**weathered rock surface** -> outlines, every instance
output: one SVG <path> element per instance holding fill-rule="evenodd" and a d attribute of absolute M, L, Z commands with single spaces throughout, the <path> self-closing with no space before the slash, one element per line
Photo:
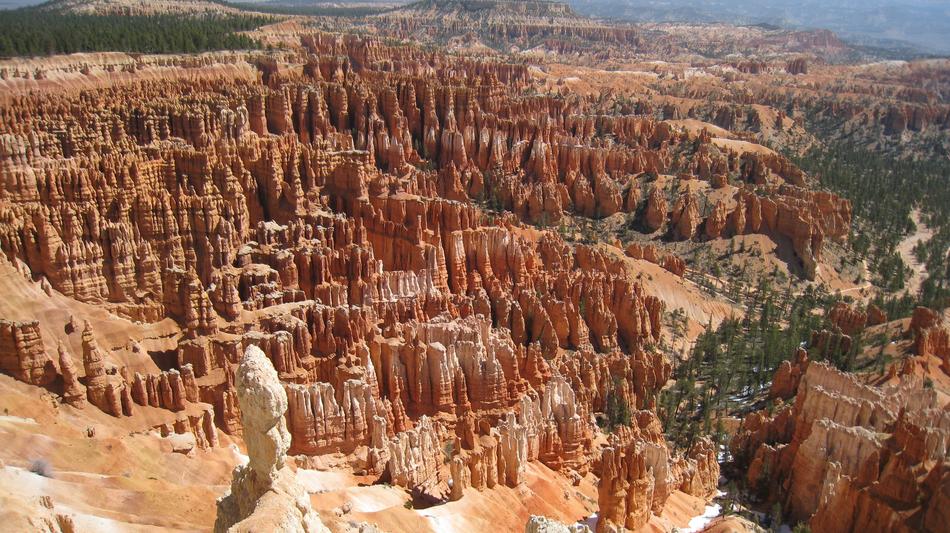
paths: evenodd
<path fill-rule="evenodd" d="M 828 531 L 872 530 L 877 528 L 940 531 L 946 526 L 924 520 L 926 515 L 937 513 L 934 509 L 946 489 L 947 447 L 950 440 L 950 418 L 946 409 L 939 407 L 936 391 L 923 387 L 919 379 L 911 379 L 899 385 L 880 388 L 860 384 L 854 376 L 799 357 L 794 370 L 780 369 L 782 375 L 801 375 L 799 383 L 794 387 L 795 403 L 779 407 L 771 418 L 766 412 L 752 413 L 745 418 L 730 445 L 738 464 L 747 469 L 748 487 L 771 501 L 779 501 L 790 520 L 809 521 L 813 530 Z"/>
<path fill-rule="evenodd" d="M 43 386 L 51 383 L 56 377 L 56 369 L 52 360 L 46 351 L 40 331 L 38 321 L 22 322 L 16 322 L 0 319 L 0 371 L 11 375 L 21 381 L 35 385 Z"/>
<path fill-rule="evenodd" d="M 837 302 L 828 313 L 828 320 L 843 333 L 847 335 L 852 336 L 862 331 L 868 323 L 868 311 L 856 309 L 843 302 Z"/>
<path fill-rule="evenodd" d="M 914 340 L 914 348 L 917 355 L 924 356 L 933 356 L 941 359 L 941 367 L 946 374 L 950 375 L 950 326 L 941 314 L 924 307 L 917 307 L 913 314 L 910 326 L 910 330 Z"/>
<path fill-rule="evenodd" d="M 660 514 L 668 498 L 675 489 L 707 499 L 715 492 L 719 478 L 719 467 L 715 447 L 709 439 L 700 439 L 685 457 L 675 457 L 665 443 L 659 421 L 651 412 L 642 411 L 634 415 L 635 425 L 629 431 L 613 434 L 608 446 L 602 449 L 598 466 L 600 477 L 598 488 L 599 516 L 597 526 L 597 532 L 620 531 L 624 528 L 634 530 L 645 526 L 653 514 Z"/>
<path fill-rule="evenodd" d="M 673 489 L 707 498 L 719 474 L 712 445 L 701 439 L 682 457 L 670 451 L 651 413 L 673 369 L 660 350 L 664 306 L 655 294 L 666 289 L 627 271 L 630 263 L 585 242 L 609 236 L 573 233 L 578 228 L 619 227 L 643 233 L 625 251 L 683 277 L 687 263 L 663 249 L 694 249 L 745 234 L 766 235 L 805 278 L 818 278 L 826 245 L 849 235 L 851 204 L 835 195 L 810 190 L 811 178 L 766 145 L 803 135 L 801 116 L 835 119 L 844 134 L 889 145 L 932 136 L 945 149 L 950 110 L 935 85 L 947 77 L 945 60 L 843 66 L 829 60 L 852 51 L 828 32 L 672 25 L 639 26 L 586 19 L 559 2 L 487 0 L 476 3 L 437 0 L 414 3 L 373 17 L 283 20 L 255 33 L 277 49 L 178 56 L 108 53 L 0 61 L 0 251 L 51 300 L 74 299 L 78 309 L 98 308 L 89 327 L 20 321 L 0 343 L 1 371 L 59 393 L 52 345 L 65 341 L 57 355 L 64 402 L 80 407 L 86 398 L 122 427 L 153 429 L 193 456 L 216 444 L 218 433 L 294 455 L 343 454 L 354 470 L 435 504 L 504 485 L 522 493 L 537 461 L 573 480 L 598 473 L 605 528 L 641 524 L 662 511 Z M 739 440 L 763 487 L 780 473 L 794 477 L 788 505 L 808 511 L 816 528 L 889 526 L 938 530 L 947 520 L 947 468 L 911 458 L 915 443 L 931 446 L 936 423 L 909 421 L 901 431 L 885 412 L 842 393 L 829 400 L 831 383 L 806 406 L 824 418 L 805 424 L 791 406 L 747 418 Z M 280 460 L 241 469 L 232 488 L 233 518 L 258 505 L 241 528 L 259 530 L 303 524 L 309 514 L 292 482 Z M 262 438 L 258 413 L 242 410 L 240 363 L 248 350 L 265 354 L 287 399 L 286 430 Z M 100 1 L 59 3 L 109 13 L 232 12 L 208 1 Z M 840 309 L 812 344 L 831 351 L 886 316 L 870 307 Z M 639 411 L 635 425 L 600 450 L 593 417 L 605 410 L 608 391 Z M 810 390 L 808 359 L 801 354 L 778 371 L 770 396 L 788 401 Z M 945 327 L 920 318 L 912 328 L 918 352 L 947 359 Z M 872 413 L 857 426 L 839 420 L 857 406 Z M 139 348 L 125 347 L 124 331 L 148 331 Z M 102 309 L 123 318 L 121 328 L 100 327 Z M 453 53 L 392 43 L 409 41 L 451 46 Z M 70 365 L 81 352 L 84 369 Z"/>
<path fill-rule="evenodd" d="M 284 417 L 287 407 L 287 397 L 272 364 L 258 347 L 249 346 L 236 373 L 236 384 L 249 460 L 248 464 L 237 467 L 234 472 L 230 492 L 219 500 L 215 531 L 249 532 L 254 531 L 277 531 L 319 533 L 328 531 L 311 507 L 308 495 L 297 482 L 294 474 L 284 463 L 290 444 L 290 435 L 287 430 Z"/>
<path fill-rule="evenodd" d="M 713 448 L 702 440 L 682 458 L 671 453 L 650 414 L 673 369 L 659 349 L 664 305 L 622 259 L 598 246 L 567 242 L 553 227 L 587 218 L 625 219 L 653 239 L 702 241 L 758 232 L 791 243 L 808 276 L 815 276 L 825 238 L 842 239 L 850 232 L 850 204 L 834 195 L 807 190 L 802 172 L 782 156 L 766 151 L 750 153 L 718 146 L 709 132 L 692 136 L 645 108 L 616 110 L 612 99 L 538 91 L 539 81 L 528 65 L 387 44 L 383 38 L 315 32 L 288 23 L 280 53 L 207 54 L 197 58 L 103 56 L 86 66 L 50 61 L 50 80 L 3 79 L 15 93 L 0 111 L 0 245 L 5 259 L 23 266 L 49 296 L 70 298 L 164 332 L 132 349 L 91 323 L 64 335 L 81 335 L 84 374 L 71 367 L 68 350 L 58 353 L 65 401 L 79 406 L 84 395 L 97 409 L 135 421 L 148 414 L 148 426 L 198 448 L 215 445 L 218 428 L 248 444 L 252 463 L 236 474 L 230 498 L 221 504 L 228 526 L 249 518 L 253 503 L 275 492 L 299 497 L 282 466 L 283 455 L 346 454 L 355 468 L 434 502 L 463 498 L 467 491 L 520 486 L 534 460 L 572 479 L 603 469 L 603 505 L 615 524 L 638 524 L 660 511 L 674 488 L 707 498 L 719 477 Z M 500 18 L 490 33 L 546 34 L 548 46 L 570 52 L 574 38 L 648 46 L 639 30 L 582 22 L 563 5 L 531 2 L 502 6 L 538 23 L 525 29 Z M 55 382 L 55 366 L 37 335 L 21 333 L 2 345 L 3 370 L 39 386 Z M 594 413 L 603 412 L 610 392 L 640 411 L 638 426 L 612 444 L 609 458 L 595 447 Z M 245 397 L 244 353 L 268 359 L 280 384 L 267 410 Z M 684 276 L 684 260 L 652 244 L 628 245 L 627 254 Z M 396 13 L 376 19 L 386 36 L 411 36 L 425 25 Z M 283 516 L 293 524 L 307 519 L 307 509 L 295 506 Z M 789 395 L 800 377 L 791 371 L 778 396 Z M 753 121 L 723 108 L 721 122 Z M 125 69 L 127 76 L 86 76 L 111 68 Z M 742 71 L 757 72 L 767 66 L 746 64 Z M 547 17 L 574 21 L 565 27 Z"/>
<path fill-rule="evenodd" d="M 63 398 L 65 402 L 76 407 L 81 407 L 85 404 L 86 396 L 86 392 L 84 386 L 80 383 L 74 361 L 62 343 L 58 345 L 60 369 L 63 381 Z"/>

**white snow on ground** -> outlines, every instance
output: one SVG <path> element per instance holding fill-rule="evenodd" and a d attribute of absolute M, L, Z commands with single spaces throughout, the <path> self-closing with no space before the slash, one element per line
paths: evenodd
<path fill-rule="evenodd" d="M 589 517 L 579 523 L 589 526 L 591 531 L 597 531 L 597 525 L 599 518 L 598 514 L 594 513 Z"/>
<path fill-rule="evenodd" d="M 684 533 L 694 533 L 700 531 L 708 525 L 712 520 L 720 515 L 721 511 L 721 506 L 717 504 L 714 504 L 710 506 L 706 506 L 704 514 L 693 518 L 689 522 L 687 527 L 681 531 Z"/>
<path fill-rule="evenodd" d="M 352 487 L 346 490 L 347 501 L 352 505 L 353 510 L 363 513 L 372 513 L 395 507 L 400 507 L 405 503 L 406 499 L 405 492 L 394 487 L 388 487 L 381 485 L 374 485 L 365 487 Z"/>
<path fill-rule="evenodd" d="M 653 78 L 658 78 L 659 74 L 655 72 L 646 71 L 626 70 L 618 70 L 614 71 L 605 71 L 612 74 L 631 75 L 636 75 L 645 76 Z"/>
<path fill-rule="evenodd" d="M 118 521 L 107 518 L 79 512 L 69 506 L 57 503 L 54 508 L 57 513 L 71 516 L 76 526 L 77 531 L 95 531 L 98 533 L 118 533 L 129 530 L 129 525 Z"/>
<path fill-rule="evenodd" d="M 14 466 L 6 465 L 0 471 L 0 486 L 7 487 L 16 487 L 18 493 L 25 495 L 43 495 L 48 493 L 48 486 L 50 479 L 29 471 L 26 469 Z"/>
<path fill-rule="evenodd" d="M 453 532 L 457 530 L 451 520 L 444 517 L 432 515 L 433 514 L 419 513 L 423 516 L 427 518 L 432 525 L 435 531 L 442 532 Z"/>
<path fill-rule="evenodd" d="M 377 485 L 359 486 L 353 478 L 343 472 L 327 471 L 299 468 L 296 471 L 296 479 L 308 493 L 315 494 L 334 492 L 345 494 L 345 500 L 351 505 L 353 510 L 362 513 L 373 513 L 389 508 L 402 506 L 405 502 L 405 491 L 386 485 Z"/>
<path fill-rule="evenodd" d="M 722 508 L 719 504 L 713 503 L 713 504 L 706 506 L 703 514 L 692 518 L 685 529 L 679 530 L 683 533 L 695 533 L 700 531 L 721 514 Z M 716 498 L 723 497 L 725 493 L 721 491 L 717 491 Z"/>
<path fill-rule="evenodd" d="M 229 448 L 230 448 L 236 459 L 240 465 L 247 465 L 249 462 L 249 457 L 241 452 L 237 445 L 232 443 Z"/>
<path fill-rule="evenodd" d="M 472 529 L 470 523 L 454 509 L 441 505 L 422 510 L 416 512 L 427 519 L 433 531 L 440 533 L 469 533 Z"/>
<path fill-rule="evenodd" d="M 17 424 L 21 424 L 36 425 L 37 423 L 35 419 L 31 418 L 27 418 L 9 415 L 0 415 L 0 422 L 12 423 Z"/>
<path fill-rule="evenodd" d="M 903 60 L 886 60 L 884 61 L 874 62 L 859 66 L 859 68 L 868 69 L 878 67 L 886 67 L 888 68 L 895 67 L 899 68 L 907 65 L 907 61 Z"/>
<path fill-rule="evenodd" d="M 726 445 L 720 445 L 717 455 L 717 461 L 721 466 L 731 460 L 731 453 Z"/>
<path fill-rule="evenodd" d="M 15 492 L 18 497 L 33 499 L 52 494 L 56 492 L 55 485 L 60 483 L 59 487 L 68 486 L 69 481 L 46 478 L 22 468 L 8 465 L 0 468 L 0 487 L 4 487 L 9 492 Z M 77 531 L 93 531 L 107 533 L 128 531 L 128 525 L 118 521 L 85 513 L 56 500 L 54 507 L 55 513 L 68 515 L 73 518 Z M 69 472 L 69 474 L 80 475 L 96 475 L 77 472 Z M 61 474 L 65 472 L 55 472 Z M 0 530 L 3 530 L 2 524 Z"/>

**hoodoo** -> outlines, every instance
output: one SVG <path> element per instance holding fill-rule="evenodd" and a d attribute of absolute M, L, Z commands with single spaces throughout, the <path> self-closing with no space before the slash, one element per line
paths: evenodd
<path fill-rule="evenodd" d="M 0 522 L 14 530 L 409 532 L 496 531 L 579 532 L 769 529 L 943 531 L 947 522 L 950 373 L 947 188 L 950 62 L 887 41 L 855 44 L 826 30 L 668 20 L 649 5 L 638 11 L 660 20 L 633 22 L 624 1 L 425 0 L 396 6 L 188 0 L 57 0 L 0 13 L 0 466 Z M 742 19 L 769 13 L 769 0 Z M 609 7 L 609 19 L 587 16 Z"/>

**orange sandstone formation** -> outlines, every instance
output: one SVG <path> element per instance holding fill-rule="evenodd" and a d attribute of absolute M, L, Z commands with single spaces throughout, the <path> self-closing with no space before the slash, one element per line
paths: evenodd
<path fill-rule="evenodd" d="M 47 354 L 40 331 L 38 321 L 24 322 L 13 322 L 5 320 L 0 320 L 0 370 L 11 375 L 24 382 L 41 386 L 50 384 L 56 377 L 56 370 L 51 357 Z"/>
<path fill-rule="evenodd" d="M 913 336 L 915 353 L 920 356 L 934 356 L 941 360 L 941 367 L 946 374 L 950 375 L 950 327 L 942 315 L 925 307 L 917 307 L 914 311 L 910 325 L 910 331 Z"/>
<path fill-rule="evenodd" d="M 882 388 L 863 385 L 852 376 L 824 365 L 799 358 L 795 365 L 801 377 L 794 391 L 794 403 L 779 407 L 771 417 L 764 411 L 750 414 L 743 421 L 730 446 L 739 465 L 746 468 L 749 487 L 772 501 L 779 501 L 790 521 L 808 521 L 813 529 L 830 532 L 881 529 L 904 529 L 935 532 L 946 529 L 943 519 L 948 465 L 946 450 L 950 426 L 947 409 L 939 407 L 936 391 L 922 387 L 919 380 Z"/>
<path fill-rule="evenodd" d="M 83 372 L 78 372 L 65 345 L 58 352 L 64 402 L 79 407 L 85 397 L 97 409 L 131 423 L 150 415 L 150 430 L 193 435 L 200 448 L 218 446 L 218 429 L 247 443 L 251 464 L 236 469 L 230 495 L 220 501 L 217 529 L 319 528 L 283 460 L 286 455 L 344 454 L 354 469 L 432 502 L 463 499 L 468 492 L 523 485 L 535 460 L 575 481 L 598 473 L 602 527 L 638 527 L 663 509 L 673 489 L 708 499 L 719 477 L 714 447 L 701 439 L 682 457 L 667 447 L 654 412 L 658 392 L 671 378 L 672 365 L 658 349 L 664 305 L 628 268 L 628 262 L 595 246 L 567 242 L 549 226 L 575 220 L 627 217 L 658 239 L 699 241 L 757 233 L 790 240 L 807 276 L 815 277 L 825 238 L 845 239 L 852 218 L 848 201 L 808 189 L 802 172 L 778 154 L 719 152 L 708 132 L 696 138 L 644 113 L 614 113 L 604 99 L 537 92 L 532 71 L 524 64 L 441 54 L 374 38 L 307 32 L 279 57 L 212 56 L 193 65 L 195 77 L 165 81 L 153 77 L 159 59 L 141 58 L 141 70 L 94 91 L 79 86 L 12 94 L 0 109 L 0 244 L 5 260 L 24 267 L 49 296 L 70 298 L 163 333 L 125 350 L 90 322 L 70 334 L 82 349 Z M 0 370 L 32 385 L 49 386 L 58 372 L 40 337 L 40 322 L 1 322 Z M 637 410 L 635 427 L 619 431 L 602 451 L 595 448 L 594 414 L 603 411 L 610 393 Z M 640 43 L 640 32 L 595 24 L 562 29 L 544 23 L 530 29 L 565 37 Z M 684 276 L 686 262 L 652 244 L 633 244 L 625 252 Z M 574 17 L 565 6 L 532 3 L 524 16 Z M 396 13 L 379 22 L 397 35 L 419 29 Z M 678 185 L 710 181 L 715 187 L 673 191 L 660 184 L 682 170 Z M 775 395 L 787 398 L 801 378 L 793 370 Z M 505 34 L 508 22 L 491 29 Z"/>
<path fill-rule="evenodd" d="M 591 468 L 593 413 L 603 408 L 613 376 L 625 383 L 619 393 L 631 405 L 649 409 L 672 368 L 651 346 L 659 340 L 663 305 L 614 258 L 593 247 L 567 245 L 554 232 L 525 233 L 516 218 L 492 222 L 472 200 L 494 196 L 520 217 L 555 220 L 559 209 L 603 217 L 624 207 L 620 191 L 609 174 L 657 166 L 662 154 L 579 148 L 565 139 L 566 122 L 592 132 L 593 120 L 537 101 L 509 111 L 503 83 L 526 84 L 524 66 L 457 59 L 458 75 L 432 84 L 425 72 L 449 59 L 353 38 L 332 39 L 321 33 L 303 41 L 315 53 L 305 76 L 261 85 L 240 79 L 195 82 L 200 98 L 182 103 L 182 86 L 151 81 L 68 97 L 87 104 L 59 109 L 82 117 L 60 141 L 43 121 L 5 125 L 1 238 L 6 259 L 22 262 L 54 292 L 148 324 L 171 318 L 180 330 L 168 369 L 152 372 L 116 366 L 87 323 L 82 329 L 83 383 L 90 403 L 111 415 L 135 418 L 137 406 L 165 409 L 178 417 L 157 427 L 162 434 L 191 432 L 201 445 L 215 445 L 217 429 L 248 439 L 235 375 L 242 353 L 254 346 L 272 362 L 288 400 L 286 420 L 291 454 L 367 451 L 361 469 L 438 501 L 499 484 L 518 486 L 530 461 L 539 461 L 564 474 L 583 475 Z M 669 138 L 669 128 L 653 120 L 628 119 L 602 124 L 634 139 Z M 37 368 L 46 351 L 34 341 L 14 350 L 21 368 Z M 469 438 L 445 458 L 446 444 L 470 416 Z M 37 95 L 18 100 L 18 109 L 47 106 L 55 97 Z M 75 373 L 64 364 L 65 400 L 76 401 Z M 406 62 L 408 76 L 387 74 L 386 61 Z M 559 129 L 540 128 L 534 114 L 551 113 Z M 326 60 L 330 51 L 349 58 L 342 64 Z"/>
<path fill-rule="evenodd" d="M 689 451 L 686 457 L 674 457 L 664 441 L 659 421 L 651 412 L 639 412 L 634 415 L 635 425 L 627 431 L 612 435 L 609 445 L 603 449 L 598 465 L 600 474 L 598 503 L 599 507 L 598 532 L 636 530 L 646 525 L 651 515 L 660 513 L 672 491 L 677 489 L 702 498 L 712 497 L 719 480 L 719 467 L 714 443 L 706 438 L 698 440 Z"/>

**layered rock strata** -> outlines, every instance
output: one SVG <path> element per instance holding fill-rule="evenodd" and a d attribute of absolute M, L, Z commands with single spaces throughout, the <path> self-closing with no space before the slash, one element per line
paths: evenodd
<path fill-rule="evenodd" d="M 41 386 L 48 385 L 56 379 L 57 372 L 51 357 L 47 354 L 40 331 L 38 321 L 10 321 L 0 319 L 0 371 L 11 375 L 18 380 L 31 384 Z"/>
<path fill-rule="evenodd" d="M 947 447 L 950 442 L 950 417 L 945 407 L 940 407 L 936 391 L 923 387 L 919 379 L 908 379 L 901 385 L 879 388 L 862 384 L 852 375 L 840 372 L 823 364 L 799 358 L 796 364 L 800 381 L 794 388 L 795 402 L 779 407 L 771 417 L 766 411 L 749 414 L 743 421 L 730 446 L 737 463 L 747 471 L 746 480 L 750 489 L 769 500 L 781 503 L 784 513 L 793 521 L 808 521 L 814 530 L 837 532 L 867 529 L 938 531 L 945 529 L 941 513 L 947 486 Z"/>
<path fill-rule="evenodd" d="M 719 478 L 719 467 L 715 445 L 708 439 L 704 438 L 697 441 L 685 456 L 675 456 L 668 447 L 663 437 L 661 426 L 653 413 L 644 411 L 634 414 L 635 425 L 627 431 L 612 435 L 608 446 L 602 449 L 598 466 L 600 477 L 599 484 L 597 532 L 636 530 L 645 526 L 653 515 L 660 514 L 674 489 L 703 498 L 709 498 L 715 493 Z"/>
<path fill-rule="evenodd" d="M 936 356 L 941 362 L 941 368 L 945 374 L 950 375 L 950 326 L 942 315 L 925 307 L 917 307 L 914 312 L 910 324 L 909 331 L 913 337 L 914 350 L 917 355 L 924 357 Z"/>
<path fill-rule="evenodd" d="M 168 81 L 136 76 L 96 91 L 21 94 L 0 109 L 0 247 L 6 259 L 24 265 L 48 290 L 138 322 L 175 331 L 154 343 L 171 345 L 159 350 L 101 349 L 90 324 L 82 328 L 83 376 L 60 362 L 66 401 L 78 404 L 84 392 L 90 403 L 115 417 L 162 409 L 171 414 L 157 428 L 162 434 L 192 432 L 199 443 L 215 444 L 216 429 L 251 440 L 240 387 L 242 353 L 262 353 L 273 367 L 286 403 L 286 452 L 308 455 L 342 452 L 358 469 L 436 502 L 464 497 L 465 491 L 523 484 L 529 462 L 537 461 L 574 479 L 601 468 L 610 473 L 604 487 L 653 484 L 650 512 L 659 513 L 673 488 L 708 497 L 716 466 L 708 446 L 698 446 L 684 458 L 671 454 L 648 416 L 673 369 L 659 349 L 664 305 L 617 254 L 601 246 L 568 242 L 552 227 L 579 218 L 626 217 L 666 240 L 709 240 L 757 232 L 788 240 L 812 277 L 825 240 L 847 236 L 851 205 L 834 195 L 808 190 L 802 172 L 778 154 L 719 151 L 710 135 L 692 135 L 645 113 L 617 112 L 604 100 L 536 92 L 536 81 L 526 64 L 444 55 L 377 39 L 306 32 L 291 49 L 250 64 L 245 56 L 207 59 L 239 63 L 238 73 Z M 616 394 L 644 419 L 605 458 L 594 448 L 594 415 L 605 410 L 608 394 Z M 4 369 L 39 385 L 49 379 L 46 349 L 32 341 L 4 344 Z M 684 260 L 653 245 L 627 247 L 627 253 L 683 276 Z M 235 480 L 234 493 L 261 491 L 253 464 Z M 648 472 L 621 465 L 647 454 Z M 626 506 L 612 513 L 617 524 L 628 523 Z M 605 508 L 618 508 L 620 498 L 605 496 Z M 115 365 L 120 356 L 135 359 L 136 366 Z M 236 502 L 235 522 L 250 508 Z M 149 56 L 141 68 L 157 68 Z"/>

